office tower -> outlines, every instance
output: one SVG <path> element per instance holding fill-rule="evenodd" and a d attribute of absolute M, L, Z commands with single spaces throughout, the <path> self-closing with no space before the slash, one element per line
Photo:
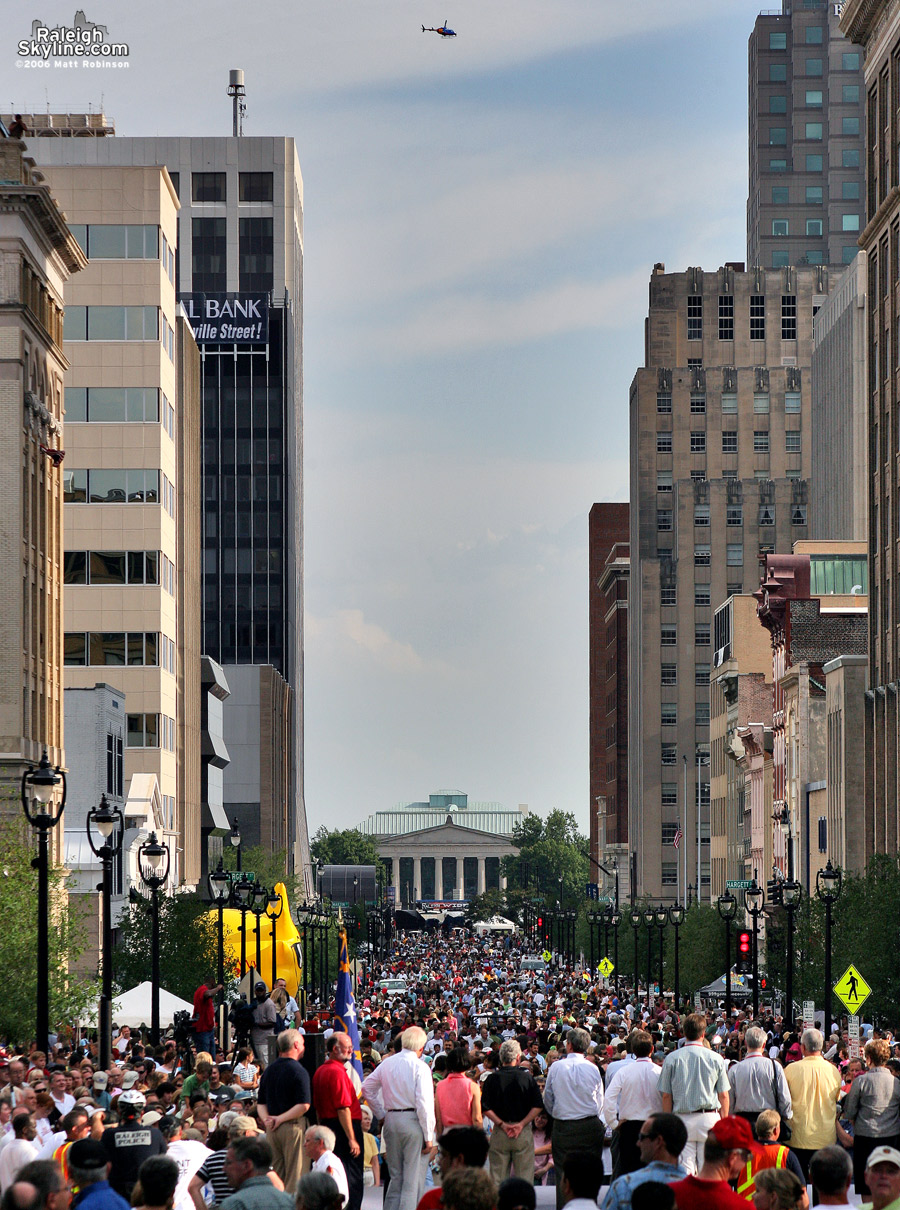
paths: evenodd
<path fill-rule="evenodd" d="M 863 244 L 868 260 L 867 396 L 869 451 L 869 675 L 866 708 L 865 853 L 895 852 L 900 844 L 900 796 L 897 773 L 900 750 L 900 716 L 897 711 L 900 680 L 900 565 L 898 561 L 900 476 L 896 455 L 900 442 L 898 411 L 896 300 L 900 276 L 897 247 L 900 240 L 900 200 L 896 191 L 900 180 L 898 96 L 900 92 L 900 38 L 894 18 L 894 5 L 881 0 L 847 0 L 841 21 L 845 34 L 864 47 L 867 98 L 866 197 Z"/>
<path fill-rule="evenodd" d="M 308 842 L 303 792 L 302 500 L 302 181 L 293 139 L 277 137 L 180 138 L 120 138 L 104 120 L 94 138 L 44 138 L 39 128 L 31 146 L 44 164 L 166 165 L 179 199 L 176 281 L 201 353 L 203 526 L 203 652 L 221 665 L 232 694 L 224 706 L 227 735 L 229 709 L 243 711 L 242 757 L 224 769 L 225 811 L 239 823 L 245 844 L 286 850 L 297 872 L 308 878 Z M 251 678 L 250 691 L 276 681 L 272 694 L 247 701 L 238 668 L 251 665 L 273 670 Z M 284 733 L 288 738 L 286 790 L 267 772 L 282 755 Z M 260 802 L 260 786 L 271 786 L 270 802 Z M 220 845 L 222 827 L 211 831 Z"/>
<path fill-rule="evenodd" d="M 628 503 L 596 503 L 589 513 L 589 732 L 590 766 L 590 853 L 593 863 L 621 864 L 622 886 L 628 872 L 627 849 L 628 834 L 627 767 L 627 658 L 629 551 Z M 604 882 L 603 871 L 593 865 L 591 882 Z"/>
<path fill-rule="evenodd" d="M 837 4 L 820 0 L 783 0 L 782 12 L 761 12 L 749 41 L 749 191 L 747 211 L 748 265 L 775 268 L 791 265 L 848 263 L 856 254 L 863 207 L 863 79 L 860 48 L 850 43 L 840 30 Z"/>
<path fill-rule="evenodd" d="M 63 734 L 62 535 L 63 497 L 63 379 L 66 363 L 62 348 L 64 287 L 69 276 L 83 271 L 86 261 L 48 187 L 18 140 L 0 138 L 0 191 L 3 212 L 0 221 L 0 407 L 4 436 L 0 458 L 0 573 L 6 598 L 0 619 L 0 784 L 11 797 L 11 810 L 20 818 L 19 783 L 28 763 L 37 764 L 45 750 L 52 765 L 64 765 Z M 59 858 L 60 827 L 51 831 L 55 858 Z"/>
<path fill-rule="evenodd" d="M 714 273 L 695 268 L 670 275 L 658 264 L 651 277 L 644 366 L 636 372 L 630 391 L 630 549 L 632 569 L 629 588 L 628 747 L 629 841 L 637 856 L 637 893 L 670 901 L 685 892 L 683 863 L 672 843 L 680 822 L 689 848 L 687 882 L 709 899 L 709 724 L 711 667 L 717 658 L 711 635 L 712 611 L 728 597 L 757 589 L 759 557 L 776 550 L 785 551 L 808 532 L 807 494 L 810 459 L 810 365 L 813 314 L 827 294 L 827 268 L 744 271 L 742 265 L 727 265 Z M 697 834 L 702 852 L 697 871 Z"/>

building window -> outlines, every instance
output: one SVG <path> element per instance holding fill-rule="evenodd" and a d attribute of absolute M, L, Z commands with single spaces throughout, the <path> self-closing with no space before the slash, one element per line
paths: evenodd
<path fill-rule="evenodd" d="M 775 517 L 775 507 L 772 505 L 763 505 L 759 506 L 758 523 L 761 526 L 773 526 L 776 524 Z"/>
<path fill-rule="evenodd" d="M 226 199 L 226 174 L 222 172 L 193 172 L 192 177 L 192 202 L 217 202 L 224 203 Z"/>
<path fill-rule="evenodd" d="M 711 559 L 711 547 L 707 544 L 696 544 L 694 550 L 694 566 L 709 566 Z"/>
<path fill-rule="evenodd" d="M 159 748 L 159 714 L 127 714 L 126 719 L 126 747 L 131 748 Z"/>
<path fill-rule="evenodd" d="M 677 782 L 663 782 L 661 785 L 661 805 L 666 806 L 677 806 L 678 801 L 677 794 Z"/>
<path fill-rule="evenodd" d="M 738 453 L 738 435 L 737 431 L 722 431 L 722 453 Z"/>
<path fill-rule="evenodd" d="M 676 838 L 679 825 L 675 822 L 670 823 L 664 822 L 661 825 L 661 843 L 664 845 L 673 845 Z M 662 806 L 671 805 L 677 805 L 677 798 L 675 803 L 670 803 L 662 802 Z"/>
<path fill-rule="evenodd" d="M 787 142 L 787 131 L 785 127 L 770 127 L 769 132 L 769 146 L 784 146 Z"/>
<path fill-rule="evenodd" d="M 797 340 L 797 301 L 796 296 L 782 296 L 782 340 Z"/>
<path fill-rule="evenodd" d="M 663 742 L 661 745 L 661 764 L 664 766 L 672 766 L 677 764 L 677 744 L 669 742 Z"/>
<path fill-rule="evenodd" d="M 842 200 L 860 200 L 860 185 L 858 181 L 844 181 L 842 184 Z"/>
<path fill-rule="evenodd" d="M 698 340 L 702 338 L 702 296 L 687 296 L 687 340 Z"/>
<path fill-rule="evenodd" d="M 732 295 L 720 296 L 718 302 L 719 340 L 734 340 L 734 299 Z"/>
<path fill-rule="evenodd" d="M 74 585 L 155 585 L 159 583 L 160 551 L 66 551 L 64 557 L 64 583 Z M 171 565 L 163 555 L 166 564 Z"/>
<path fill-rule="evenodd" d="M 757 414 L 765 414 L 769 413 L 770 407 L 770 398 L 768 392 L 754 392 L 754 404 L 753 411 Z"/>
<path fill-rule="evenodd" d="M 239 172 L 239 202 L 273 202 L 273 172 Z"/>
<path fill-rule="evenodd" d="M 823 248 L 815 248 L 813 249 L 808 249 L 804 255 L 806 264 L 825 264 L 825 253 Z"/>
<path fill-rule="evenodd" d="M 857 137 L 860 132 L 860 119 L 857 117 L 843 117 L 842 124 L 841 134 L 845 136 Z"/>
<path fill-rule="evenodd" d="M 806 160 L 806 172 L 823 172 L 823 155 L 817 154 L 807 154 L 805 158 Z"/>
<path fill-rule="evenodd" d="M 787 97 L 784 95 L 775 94 L 770 96 L 769 101 L 769 113 L 779 115 L 786 114 L 787 110 Z"/>
<path fill-rule="evenodd" d="M 657 453 L 672 453 L 672 432 L 657 432 Z"/>
<path fill-rule="evenodd" d="M 860 96 L 859 85 L 848 85 L 846 84 L 842 86 L 842 103 L 855 104 L 859 102 Z"/>
<path fill-rule="evenodd" d="M 226 218 L 201 218 L 193 217 L 192 222 L 192 290 L 199 292 L 221 293 L 227 290 L 226 247 Z"/>
<path fill-rule="evenodd" d="M 657 509 L 657 527 L 658 531 L 672 531 L 673 525 L 673 510 L 669 509 Z"/>
<path fill-rule="evenodd" d="M 128 422 L 149 423 L 158 422 L 160 418 L 159 389 L 155 387 L 83 388 L 68 387 L 65 391 L 65 417 L 67 422 L 110 422 L 119 423 Z M 163 395 L 166 426 L 168 432 L 168 410 L 171 406 Z"/>
<path fill-rule="evenodd" d="M 819 219 L 806 219 L 806 236 L 821 236 L 823 233 L 823 220 Z"/>
<path fill-rule="evenodd" d="M 698 608 L 709 608 L 711 599 L 711 589 L 709 583 L 700 583 L 695 584 L 694 595 L 694 605 Z"/>
<path fill-rule="evenodd" d="M 726 544 L 726 566 L 743 566 L 743 545 L 740 543 Z"/>
<path fill-rule="evenodd" d="M 690 399 L 690 414 L 706 414 L 706 398 L 705 394 L 696 393 L 692 393 Z"/>
<path fill-rule="evenodd" d="M 769 432 L 767 431 L 754 431 L 754 453 L 768 453 L 770 448 L 769 441 Z"/>
<path fill-rule="evenodd" d="M 785 433 L 785 449 L 787 453 L 800 453 L 802 448 L 801 443 L 801 430 L 787 430 Z"/>
<path fill-rule="evenodd" d="M 743 525 L 743 509 L 742 505 L 728 505 L 726 508 L 726 525 L 729 527 L 738 527 Z"/>
<path fill-rule="evenodd" d="M 693 482 L 706 482 L 706 471 L 703 469 L 692 469 L 690 473 L 690 480 Z"/>
<path fill-rule="evenodd" d="M 721 409 L 723 414 L 728 414 L 737 413 L 737 394 L 732 392 L 725 392 L 721 398 Z"/>
<path fill-rule="evenodd" d="M 137 469 L 71 470 L 63 472 L 64 503 L 159 503 L 160 472 L 156 469 L 136 468 Z"/>
<path fill-rule="evenodd" d="M 731 596 L 740 595 L 742 592 L 742 581 L 728 582 L 726 588 L 726 598 Z"/>
<path fill-rule="evenodd" d="M 786 251 L 774 251 L 772 255 L 772 268 L 779 268 L 788 267 L 790 263 L 790 252 Z"/>
<path fill-rule="evenodd" d="M 64 663 L 69 666 L 158 666 L 159 634 L 154 632 L 140 633 L 77 632 L 64 634 Z"/>
<path fill-rule="evenodd" d="M 690 435 L 690 453 L 706 453 L 706 431 L 692 431 Z"/>
<path fill-rule="evenodd" d="M 674 663 L 663 663 L 661 666 L 661 680 L 660 682 L 662 686 L 675 686 L 677 683 L 677 665 Z"/>
<path fill-rule="evenodd" d="M 807 526 L 807 505 L 793 505 L 791 512 L 791 524 L 794 526 Z"/>
<path fill-rule="evenodd" d="M 809 76 L 818 77 L 823 76 L 823 60 L 820 58 L 807 58 L 805 61 L 805 74 Z"/>
<path fill-rule="evenodd" d="M 154 306 L 66 306 L 64 318 L 64 341 L 154 341 L 159 340 L 158 308 Z"/>
<path fill-rule="evenodd" d="M 821 90 L 806 90 L 805 97 L 805 103 L 807 107 L 816 107 L 821 108 L 823 104 L 823 94 Z"/>
<path fill-rule="evenodd" d="M 730 468 L 723 468 L 721 473 L 724 480 L 729 481 L 733 481 L 737 479 L 738 473 L 736 469 Z"/>
<path fill-rule="evenodd" d="M 677 726 L 677 707 L 676 703 L 661 703 L 661 726 Z"/>
<path fill-rule="evenodd" d="M 859 169 L 860 165 L 860 153 L 858 149 L 854 148 L 846 148 L 842 150 L 842 167 L 850 169 Z"/>
<path fill-rule="evenodd" d="M 705 504 L 698 504 L 694 506 L 694 523 L 695 527 L 709 527 L 710 523 L 710 506 Z"/>
<path fill-rule="evenodd" d="M 678 862 L 661 862 L 661 886 L 676 886 L 678 881 Z"/>
<path fill-rule="evenodd" d="M 823 43 L 823 26 L 807 26 L 805 33 L 806 35 L 805 40 L 808 45 L 813 44 L 819 45 Z"/>
<path fill-rule="evenodd" d="M 772 220 L 772 235 L 778 237 L 785 237 L 789 235 L 789 221 L 785 219 Z"/>
<path fill-rule="evenodd" d="M 789 204 L 789 187 L 772 187 L 772 204 L 781 206 Z"/>
<path fill-rule="evenodd" d="M 787 47 L 787 36 L 786 32 L 770 32 L 769 39 L 769 50 L 785 50 Z"/>
<path fill-rule="evenodd" d="M 709 663 L 697 663 L 695 666 L 695 674 L 694 681 L 695 685 L 708 687 L 710 679 L 710 667 Z"/>
<path fill-rule="evenodd" d="M 842 263 L 847 264 L 851 263 L 856 257 L 859 250 L 857 246 L 844 246 L 842 249 Z"/>
<path fill-rule="evenodd" d="M 813 141 L 821 141 L 823 137 L 823 124 L 820 122 L 807 122 L 805 125 L 805 139 Z"/>
<path fill-rule="evenodd" d="M 708 726 L 710 721 L 710 705 L 708 700 L 703 701 L 697 701 L 695 705 L 695 726 Z"/>
<path fill-rule="evenodd" d="M 677 646 L 677 630 L 675 626 L 669 626 L 663 625 L 660 629 L 660 642 L 661 646 Z"/>
<path fill-rule="evenodd" d="M 769 81 L 773 83 L 786 82 L 787 76 L 787 71 L 786 64 L 782 63 L 771 63 L 769 66 Z"/>
<path fill-rule="evenodd" d="M 859 71 L 860 59 L 859 53 L 842 53 L 842 70 L 847 71 Z"/>
<path fill-rule="evenodd" d="M 657 491 L 661 493 L 671 493 L 673 490 L 673 475 L 671 471 L 657 471 Z"/>
<path fill-rule="evenodd" d="M 159 258 L 159 228 L 155 225 L 126 225 L 90 224 L 79 228 L 79 242 L 88 257 L 95 260 L 106 259 L 140 259 L 155 260 Z"/>
<path fill-rule="evenodd" d="M 787 171 L 787 160 L 779 158 L 778 159 L 772 158 L 769 162 L 770 171 L 774 173 Z"/>
<path fill-rule="evenodd" d="M 273 289 L 274 278 L 273 223 L 272 217 L 240 217 L 239 222 L 239 288 L 243 291 L 269 291 Z"/>
<path fill-rule="evenodd" d="M 750 300 L 750 340 L 765 340 L 765 296 L 751 295 Z M 737 410 L 735 397 L 735 411 Z"/>
<path fill-rule="evenodd" d="M 660 601 L 661 607 L 674 607 L 677 603 L 677 591 L 675 585 L 662 585 L 660 589 Z"/>
<path fill-rule="evenodd" d="M 799 413 L 801 410 L 801 393 L 798 391 L 785 391 L 785 413 Z"/>
<path fill-rule="evenodd" d="M 711 629 L 709 624 L 699 624 L 695 626 L 695 645 L 700 646 L 709 646 L 710 642 L 710 635 Z"/>
<path fill-rule="evenodd" d="M 670 414 L 672 411 L 672 396 L 670 391 L 657 391 L 657 412 L 660 414 Z"/>
<path fill-rule="evenodd" d="M 860 216 L 857 214 L 842 214 L 842 231 L 859 231 L 860 227 Z"/>
<path fill-rule="evenodd" d="M 807 186 L 805 192 L 805 199 L 807 204 L 821 204 L 823 201 L 823 187 L 819 186 Z"/>

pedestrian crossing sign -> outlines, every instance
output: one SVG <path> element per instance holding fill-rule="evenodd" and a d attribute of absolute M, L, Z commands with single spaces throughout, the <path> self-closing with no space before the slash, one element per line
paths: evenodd
<path fill-rule="evenodd" d="M 607 978 L 611 975 L 615 968 L 614 965 L 608 957 L 604 957 L 599 964 L 598 968 L 602 975 Z"/>
<path fill-rule="evenodd" d="M 851 964 L 834 987 L 834 992 L 850 1014 L 858 1014 L 863 1004 L 872 991 L 858 970 Z"/>
<path fill-rule="evenodd" d="M 552 959 L 552 954 L 549 950 L 545 950 L 542 955 L 544 962 L 549 963 Z"/>

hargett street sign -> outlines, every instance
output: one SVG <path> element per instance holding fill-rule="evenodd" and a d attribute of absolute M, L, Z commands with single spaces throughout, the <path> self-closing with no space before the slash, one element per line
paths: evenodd
<path fill-rule="evenodd" d="M 744 890 L 751 889 L 754 885 L 753 880 L 728 880 L 726 883 L 726 890 Z"/>
<path fill-rule="evenodd" d="M 243 870 L 240 871 L 232 870 L 228 872 L 231 882 L 238 882 L 244 880 L 251 882 L 256 882 L 256 877 L 255 872 Z"/>

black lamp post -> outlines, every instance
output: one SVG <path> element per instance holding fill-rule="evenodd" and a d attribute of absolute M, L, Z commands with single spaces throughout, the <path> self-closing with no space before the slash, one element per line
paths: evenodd
<path fill-rule="evenodd" d="M 825 958 L 824 1033 L 826 1037 L 830 1035 L 832 994 L 832 914 L 833 906 L 840 896 L 842 888 L 842 874 L 839 869 L 835 869 L 829 859 L 824 870 L 818 870 L 816 881 L 816 894 L 823 902 L 825 906 Z"/>
<path fill-rule="evenodd" d="M 794 914 L 801 901 L 802 893 L 802 887 L 796 880 L 791 879 L 781 883 L 782 900 L 788 914 L 787 931 L 786 974 L 786 986 L 785 991 L 789 1024 L 788 1028 L 793 1030 L 794 1022 L 793 979 L 794 967 Z"/>
<path fill-rule="evenodd" d="M 616 905 L 610 913 L 609 922 L 613 930 L 614 944 L 614 954 L 613 958 L 614 968 L 614 985 L 618 991 L 619 974 L 618 930 L 622 920 L 622 914 Z"/>
<path fill-rule="evenodd" d="M 230 898 L 231 890 L 231 880 L 228 872 L 224 868 L 221 856 L 216 869 L 208 873 L 208 885 L 212 901 L 216 904 L 218 912 L 218 929 L 217 936 L 218 944 L 217 981 L 220 987 L 224 989 L 224 943 L 223 910 Z M 224 1054 L 228 1051 L 227 1022 L 227 1014 L 220 1014 L 220 1034 L 219 1041 Z M 219 1008 L 223 1004 L 224 991 L 219 992 Z"/>
<path fill-rule="evenodd" d="M 22 774 L 21 789 L 21 801 L 25 816 L 38 835 L 38 856 L 37 860 L 38 882 L 37 955 L 36 990 L 36 1042 L 38 1048 L 49 1054 L 49 863 L 49 832 L 59 822 L 64 810 L 66 798 L 66 776 L 59 767 L 53 769 L 44 748 L 38 767 L 31 766 Z M 61 784 L 62 791 L 57 812 L 52 813 L 51 805 L 56 787 Z"/>
<path fill-rule="evenodd" d="M 278 977 L 277 972 L 276 935 L 277 922 L 283 911 L 283 901 L 274 889 L 269 892 L 265 914 L 269 920 L 271 925 L 270 941 L 272 954 L 272 985 L 273 989 Z"/>
<path fill-rule="evenodd" d="M 752 1010 L 754 1019 L 758 1017 L 759 1007 L 758 919 L 763 908 L 765 900 L 764 890 L 760 887 L 754 876 L 753 885 L 744 891 L 745 906 L 752 919 Z"/>
<path fill-rule="evenodd" d="M 594 975 L 596 968 L 596 949 L 599 949 L 599 924 L 603 919 L 605 914 L 595 910 L 587 912 L 589 931 L 589 955 L 591 975 Z M 595 950 L 595 929 L 597 929 L 598 943 Z"/>
<path fill-rule="evenodd" d="M 674 931 L 674 1008 L 678 1012 L 680 1001 L 680 978 L 679 955 L 679 930 L 685 919 L 685 908 L 681 905 L 672 905 L 669 909 L 669 915 Z"/>
<path fill-rule="evenodd" d="M 159 1005 L 160 975 L 159 948 L 159 915 L 158 896 L 159 890 L 167 881 L 170 863 L 170 855 L 168 847 L 158 842 L 155 832 L 151 832 L 150 837 L 141 844 L 138 851 L 138 865 L 142 881 L 151 893 L 152 923 L 151 1012 L 151 1043 L 155 1046 L 159 1045 L 160 1032 Z"/>
<path fill-rule="evenodd" d="M 105 1071 L 110 1066 L 112 1042 L 111 1032 L 112 980 L 112 929 L 111 910 L 113 858 L 121 851 L 124 831 L 124 817 L 118 806 L 111 808 L 104 793 L 98 806 L 91 808 L 88 813 L 86 827 L 90 848 L 101 859 L 102 879 L 100 886 L 102 910 L 102 979 L 98 1010 L 98 1035 L 100 1068 Z M 95 836 L 95 832 L 99 834 L 99 844 Z"/>
<path fill-rule="evenodd" d="M 648 936 L 647 965 L 647 982 L 648 1008 L 652 1003 L 652 958 L 653 927 L 655 923 L 655 913 L 653 908 L 648 906 L 643 913 L 643 921 L 647 928 Z"/>
<path fill-rule="evenodd" d="M 233 821 L 229 834 L 229 841 L 231 845 L 236 851 L 236 868 L 238 872 L 242 872 L 242 839 L 238 824 L 236 817 Z"/>
<path fill-rule="evenodd" d="M 266 914 L 269 894 L 268 889 L 256 882 L 253 890 L 250 903 L 250 909 L 255 918 L 256 961 L 255 966 L 257 978 L 261 978 L 260 970 L 261 962 L 261 939 L 260 926 L 262 916 Z"/>
<path fill-rule="evenodd" d="M 251 905 L 255 884 L 246 878 L 242 877 L 232 886 L 232 894 L 235 905 L 241 913 L 241 927 L 240 974 L 242 979 L 246 971 L 246 914 Z"/>
<path fill-rule="evenodd" d="M 639 909 L 633 908 L 630 912 L 629 917 L 629 921 L 633 929 L 634 939 L 634 974 L 635 996 L 636 1002 L 639 998 L 639 951 L 638 934 L 643 922 L 643 915 Z"/>
<path fill-rule="evenodd" d="M 731 957 L 730 952 L 731 930 L 731 923 L 735 917 L 737 909 L 737 901 L 730 891 L 726 891 L 725 895 L 719 896 L 717 902 L 717 908 L 720 915 L 725 924 L 725 1011 L 727 1027 L 731 1030 L 731 1009 L 732 1005 L 731 990 Z"/>
<path fill-rule="evenodd" d="M 661 904 L 656 908 L 655 919 L 659 932 L 659 992 L 660 998 L 663 998 L 664 978 L 664 930 L 669 921 L 669 916 L 668 909 Z"/>

